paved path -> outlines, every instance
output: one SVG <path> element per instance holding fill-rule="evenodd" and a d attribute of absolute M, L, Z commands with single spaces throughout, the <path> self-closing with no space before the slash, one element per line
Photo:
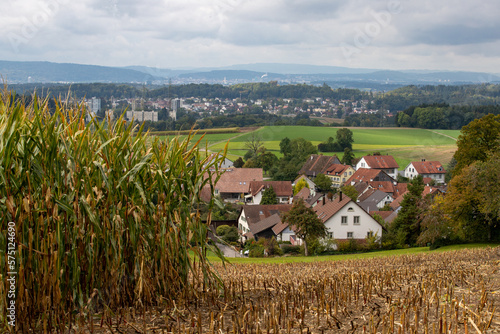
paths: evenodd
<path fill-rule="evenodd" d="M 242 255 L 231 247 L 224 245 L 220 243 L 216 243 L 217 247 L 223 252 L 224 256 L 230 258 L 243 257 Z"/>

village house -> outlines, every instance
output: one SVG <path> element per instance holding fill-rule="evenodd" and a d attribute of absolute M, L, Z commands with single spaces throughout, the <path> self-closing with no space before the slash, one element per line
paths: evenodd
<path fill-rule="evenodd" d="M 261 204 L 262 196 L 265 190 L 272 187 L 276 195 L 279 204 L 291 204 L 293 196 L 293 189 L 292 185 L 290 181 L 251 181 L 250 184 L 250 194 L 248 195 L 247 202 L 249 204 Z"/>
<path fill-rule="evenodd" d="M 412 162 L 405 168 L 404 172 L 404 176 L 410 179 L 412 179 L 420 174 L 424 179 L 424 183 L 429 183 L 430 180 L 434 180 L 436 183 L 440 184 L 445 183 L 445 176 L 446 172 L 442 165 L 439 161 L 427 161 L 424 159 L 420 160 L 422 161 Z"/>
<path fill-rule="evenodd" d="M 325 175 L 329 177 L 330 178 L 332 182 L 332 186 L 336 188 L 340 188 L 355 172 L 354 168 L 353 167 L 349 165 L 339 164 L 332 164 L 326 171 Z"/>
<path fill-rule="evenodd" d="M 325 174 L 330 167 L 335 164 L 341 164 L 339 160 L 336 155 L 330 156 L 312 154 L 303 165 L 298 174 L 307 176 L 309 178 L 314 179 L 317 175 L 321 174 Z"/>
<path fill-rule="evenodd" d="M 246 205 L 242 207 L 238 220 L 238 229 L 242 236 L 242 242 L 253 238 L 257 239 L 260 237 L 269 238 L 275 235 L 272 230 L 274 226 L 281 222 L 280 214 L 284 212 L 288 212 L 292 206 L 291 204 L 279 204 L 275 205 Z"/>
<path fill-rule="evenodd" d="M 372 156 L 365 156 L 360 159 L 356 166 L 356 170 L 362 168 L 366 168 L 379 170 L 384 172 L 394 179 L 397 179 L 399 165 L 398 165 L 393 157 L 389 155 L 374 155 Z"/>
<path fill-rule="evenodd" d="M 220 196 L 222 200 L 233 203 L 244 202 L 246 197 L 250 194 L 250 183 L 254 181 L 263 181 L 263 172 L 262 168 L 230 168 L 224 170 L 219 180 L 215 185 L 214 194 L 216 196 Z"/>
<path fill-rule="evenodd" d="M 368 237 L 376 236 L 381 237 L 383 228 L 380 224 L 356 203 L 350 198 L 340 192 L 339 195 L 332 200 L 326 198 L 320 203 L 313 208 L 317 215 L 324 223 L 327 230 L 328 238 L 332 238 L 338 241 L 343 241 L 353 239 L 363 242 Z"/>

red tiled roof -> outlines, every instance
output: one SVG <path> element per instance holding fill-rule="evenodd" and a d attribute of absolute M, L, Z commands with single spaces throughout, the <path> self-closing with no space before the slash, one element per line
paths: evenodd
<path fill-rule="evenodd" d="M 390 194 L 394 193 L 394 185 L 392 182 L 386 181 L 374 181 L 368 183 L 375 189 L 382 191 L 386 193 L 390 193 Z"/>
<path fill-rule="evenodd" d="M 393 197 L 394 199 L 398 198 L 402 195 L 407 192 L 407 188 L 408 184 L 406 183 L 398 183 L 395 187 L 394 185 L 394 190 Z"/>
<path fill-rule="evenodd" d="M 394 201 L 390 203 L 390 205 L 392 209 L 396 209 L 401 206 L 401 202 L 403 201 L 404 197 L 405 194 L 409 192 L 407 191 L 404 193 L 403 193 L 395 199 L 394 200 Z"/>
<path fill-rule="evenodd" d="M 344 194 L 342 194 L 342 200 L 340 200 L 340 195 L 331 201 L 327 199 L 324 205 L 321 200 L 313 209 L 321 220 L 325 222 L 333 216 L 347 204 L 353 200 Z"/>
<path fill-rule="evenodd" d="M 374 156 L 365 156 L 363 157 L 370 168 L 382 169 L 395 168 L 399 168 L 399 165 L 398 165 L 393 157 L 389 155 L 376 155 Z"/>
<path fill-rule="evenodd" d="M 414 167 L 418 174 L 445 174 L 446 172 L 444 168 L 442 165 L 439 161 L 416 161 L 418 162 L 413 162 L 411 163 Z"/>
<path fill-rule="evenodd" d="M 349 184 L 352 182 L 358 183 L 359 182 L 369 182 L 377 178 L 377 177 L 380 173 L 384 173 L 385 172 L 376 169 L 360 168 L 348 179 L 349 180 L 345 183 Z"/>
<path fill-rule="evenodd" d="M 263 172 L 262 168 L 231 168 L 225 170 L 215 187 L 221 193 L 249 193 L 250 182 L 255 181 L 263 181 Z"/>
<path fill-rule="evenodd" d="M 333 164 L 339 164 L 340 162 L 336 155 L 330 156 L 312 154 L 304 164 L 300 170 L 298 174 L 312 175 L 325 174 L 327 169 Z"/>
<path fill-rule="evenodd" d="M 376 214 L 383 218 L 384 220 L 388 217 L 394 212 L 392 211 L 371 211 L 370 214 L 372 217 Z"/>
<path fill-rule="evenodd" d="M 250 190 L 253 196 L 254 196 L 261 190 L 270 186 L 273 188 L 276 195 L 282 197 L 289 196 L 293 196 L 293 190 L 292 185 L 290 181 L 251 181 L 250 184 Z"/>
<path fill-rule="evenodd" d="M 310 195 L 310 189 L 306 187 L 302 188 L 294 197 L 301 198 L 304 200 L 308 199 Z"/>
<path fill-rule="evenodd" d="M 345 171 L 351 166 L 340 164 L 333 164 L 328 168 L 326 170 L 326 174 L 329 175 L 341 175 Z"/>

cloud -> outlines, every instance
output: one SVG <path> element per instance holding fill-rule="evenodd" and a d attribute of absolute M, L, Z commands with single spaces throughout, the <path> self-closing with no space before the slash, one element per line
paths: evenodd
<path fill-rule="evenodd" d="M 500 2 L 492 0 L 474 2 L 467 0 L 449 0 L 445 2 L 393 0 L 195 0 L 84 0 L 73 2 L 66 0 L 7 0 L 6 4 L 0 14 L 0 28 L 4 32 L 0 37 L 0 59 L 65 61 L 114 65 L 136 64 L 165 67 L 214 66 L 256 62 L 297 62 L 315 64 L 385 68 L 415 68 L 461 66 L 465 69 L 479 69 L 498 65 L 499 56 L 500 22 L 496 17 L 500 9 Z M 347 59 L 342 51 L 341 45 L 352 45 L 358 51 Z M 12 36 L 20 36 L 22 42 L 12 43 Z"/>

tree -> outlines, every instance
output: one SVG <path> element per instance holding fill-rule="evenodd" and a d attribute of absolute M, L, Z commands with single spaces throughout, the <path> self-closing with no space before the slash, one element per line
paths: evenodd
<path fill-rule="evenodd" d="M 261 205 L 271 205 L 278 204 L 278 200 L 275 192 L 272 186 L 270 186 L 264 190 L 260 204 Z"/>
<path fill-rule="evenodd" d="M 263 170 L 266 174 L 271 168 L 279 163 L 279 159 L 273 153 L 269 152 L 263 152 L 263 153 L 257 156 L 256 161 L 258 166 L 263 169 Z"/>
<path fill-rule="evenodd" d="M 332 188 L 332 180 L 327 176 L 323 174 L 318 174 L 318 175 L 314 180 L 314 182 L 319 190 L 319 191 L 324 193 L 330 191 Z"/>
<path fill-rule="evenodd" d="M 300 179 L 297 183 L 294 188 L 294 195 L 295 195 L 303 189 L 304 187 L 309 188 L 309 186 L 305 179 Z"/>
<path fill-rule="evenodd" d="M 434 199 L 428 198 L 424 199 L 424 201 L 431 201 L 425 207 L 421 214 L 421 232 L 417 240 L 417 244 L 424 246 L 430 243 L 432 248 L 436 248 L 440 244 L 450 243 L 451 241 L 455 239 L 455 233 L 456 231 L 453 226 L 452 219 L 445 213 L 444 196 L 438 194 Z"/>
<path fill-rule="evenodd" d="M 354 154 L 350 148 L 346 147 L 344 150 L 344 154 L 342 158 L 341 162 L 346 165 L 352 165 L 353 161 L 355 157 Z"/>
<path fill-rule="evenodd" d="M 256 132 L 252 132 L 252 133 L 245 143 L 245 147 L 250 151 L 252 152 L 255 157 L 257 154 L 264 146 L 262 142 L 262 139 L 260 135 L 255 133 Z"/>
<path fill-rule="evenodd" d="M 499 237 L 498 227 L 500 224 L 500 190 L 498 186 L 498 181 L 500 178 L 500 153 L 496 152 L 486 161 L 478 161 L 462 169 L 460 174 L 454 176 L 450 183 L 448 191 L 444 201 L 446 212 L 457 225 L 458 233 L 460 237 L 466 241 L 490 241 Z"/>
<path fill-rule="evenodd" d="M 456 161 L 456 165 L 453 171 L 453 175 L 458 175 L 460 170 L 476 161 L 485 161 L 487 158 L 489 153 L 491 152 L 500 150 L 500 143 L 498 139 L 500 135 L 500 115 L 489 114 L 489 115 L 483 117 L 475 120 L 462 128 L 461 133 L 457 141 L 457 150 L 454 155 Z"/>
<path fill-rule="evenodd" d="M 307 243 L 317 238 L 326 237 L 326 228 L 323 222 L 318 217 L 312 208 L 306 206 L 304 201 L 300 198 L 293 202 L 291 210 L 283 214 L 282 220 L 287 223 L 292 228 L 293 228 L 297 236 L 304 241 L 305 256 L 308 256 Z"/>
<path fill-rule="evenodd" d="M 424 189 L 423 177 L 420 175 L 415 177 L 408 186 L 408 193 L 404 195 L 403 200 L 401 203 L 401 209 L 396 218 L 392 223 L 390 229 L 392 230 L 391 233 L 395 238 L 395 242 L 401 247 L 408 245 L 412 246 L 416 244 L 417 239 L 421 231 L 421 218 L 420 214 L 422 209 L 421 204 L 422 200 L 422 193 Z"/>
<path fill-rule="evenodd" d="M 239 168 L 243 167 L 244 163 L 243 159 L 241 158 L 243 157 L 239 157 L 234 161 L 233 165 L 235 168 Z"/>
<path fill-rule="evenodd" d="M 342 194 L 343 193 L 350 198 L 355 202 L 356 202 L 359 195 L 357 191 L 354 186 L 350 185 L 345 185 L 341 187 Z"/>
<path fill-rule="evenodd" d="M 284 156 L 288 156 L 291 152 L 291 149 L 290 144 L 291 140 L 287 137 L 286 137 L 281 140 L 279 145 L 280 147 L 280 154 L 281 152 Z"/>
<path fill-rule="evenodd" d="M 354 142 L 353 135 L 352 131 L 346 128 L 342 128 L 342 129 L 337 130 L 336 136 L 337 142 L 340 146 L 343 149 L 347 148 L 352 149 L 352 143 Z"/>

